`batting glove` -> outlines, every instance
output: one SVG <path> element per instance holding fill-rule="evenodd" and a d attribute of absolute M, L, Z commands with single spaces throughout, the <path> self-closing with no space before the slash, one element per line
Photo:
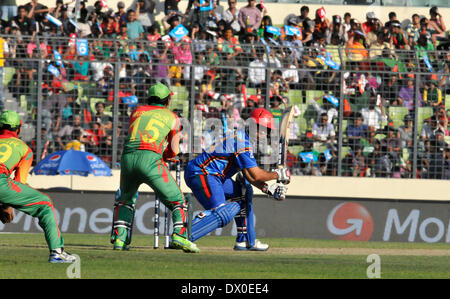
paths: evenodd
<path fill-rule="evenodd" d="M 275 200 L 280 201 L 285 199 L 286 191 L 287 191 L 287 187 L 282 184 L 278 183 L 275 183 L 271 185 L 265 184 L 262 189 L 262 192 L 274 197 Z"/>
<path fill-rule="evenodd" d="M 280 183 L 285 184 L 289 184 L 290 182 L 291 176 L 290 172 L 288 168 L 283 168 L 274 170 L 277 174 L 277 182 Z"/>

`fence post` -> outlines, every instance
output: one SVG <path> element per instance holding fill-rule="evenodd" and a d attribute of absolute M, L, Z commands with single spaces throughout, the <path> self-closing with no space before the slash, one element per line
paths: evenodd
<path fill-rule="evenodd" d="M 119 58 L 114 64 L 114 88 L 113 95 L 114 93 L 113 110 L 113 129 L 112 144 L 112 148 L 111 167 L 116 168 L 117 159 L 118 155 L 118 138 L 117 134 L 119 117 L 118 119 L 119 107 L 119 83 L 120 85 L 119 79 L 121 63 Z"/>
<path fill-rule="evenodd" d="M 195 69 L 194 64 L 196 63 L 194 59 L 191 66 L 184 66 L 186 67 L 190 67 L 190 77 L 189 106 L 189 111 L 188 115 L 190 124 L 191 124 L 191 128 L 189 134 L 189 160 L 192 160 L 194 157 L 194 144 L 196 143 L 195 136 L 195 118 L 194 114 L 195 106 Z M 195 56 L 192 43 L 190 45 L 191 56 L 194 58 Z"/>
<path fill-rule="evenodd" d="M 339 108 L 338 125 L 339 129 L 338 136 L 338 149 L 337 153 L 338 159 L 337 172 L 337 176 L 341 176 L 342 174 L 342 154 L 343 132 L 342 127 L 343 122 L 344 102 L 345 98 L 344 91 L 344 75 L 345 73 L 343 69 L 344 64 L 343 63 L 342 49 L 343 48 L 339 47 L 338 51 L 341 64 L 341 68 L 339 72 L 340 76 L 340 87 Z"/>
<path fill-rule="evenodd" d="M 417 74 L 416 72 L 415 79 L 415 85 L 414 108 L 414 115 L 413 136 L 412 169 L 412 178 L 416 178 L 418 163 L 417 164 L 418 151 L 418 141 L 419 135 L 418 137 L 419 113 L 419 104 L 420 88 L 419 90 L 421 73 L 420 68 L 420 63 L 417 57 L 416 58 L 416 64 L 419 68 L 419 70 Z"/>
<path fill-rule="evenodd" d="M 36 110 L 37 108 L 36 115 L 36 164 L 40 162 L 42 154 L 42 110 L 42 88 L 43 66 L 44 60 L 43 60 L 41 51 L 38 51 L 39 55 L 38 66 L 37 79 L 37 83 L 36 87 L 37 89 Z M 40 46 L 39 38 L 40 37 L 36 36 L 36 44 Z M 47 130 L 52 130 L 52 128 L 47 128 Z"/>

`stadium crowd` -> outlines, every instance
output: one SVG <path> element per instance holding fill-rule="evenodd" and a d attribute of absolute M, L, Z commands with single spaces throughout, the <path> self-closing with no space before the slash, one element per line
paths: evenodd
<path fill-rule="evenodd" d="M 413 14 L 409 20 L 398 20 L 395 12 L 389 13 L 389 21 L 382 23 L 374 12 L 367 12 L 365 20 L 357 20 L 350 14 L 327 16 L 326 6 L 311 12 L 308 6 L 299 6 L 298 14 L 287 15 L 284 24 L 272 24 L 270 12 L 261 1 L 251 0 L 239 9 L 236 0 L 220 1 L 190 0 L 185 13 L 179 10 L 177 0 L 165 0 L 163 19 L 155 20 L 155 2 L 151 0 L 137 0 L 128 8 L 120 1 L 115 8 L 108 8 L 104 1 L 96 1 L 92 7 L 82 0 L 78 12 L 74 7 L 74 0 L 67 3 L 57 0 L 54 7 L 48 7 L 35 0 L 17 8 L 14 0 L 5 0 L 0 5 L 0 76 L 5 75 L 2 69 L 15 68 L 11 80 L 4 88 L 16 99 L 31 92 L 31 84 L 37 80 L 40 58 L 44 61 L 42 83 L 42 156 L 51 151 L 72 148 L 96 153 L 106 161 L 111 159 L 113 134 L 123 138 L 122 127 L 127 128 L 128 114 L 139 99 L 145 98 L 148 87 L 155 82 L 163 82 L 177 90 L 185 90 L 189 96 L 191 83 L 195 85 L 195 109 L 202 111 L 204 117 L 220 117 L 224 114 L 235 119 L 246 118 L 254 107 L 265 107 L 268 96 L 270 109 L 275 118 L 281 118 L 283 107 L 292 104 L 300 104 L 302 117 L 307 123 L 295 122 L 291 128 L 292 150 L 288 159 L 293 172 L 300 175 L 337 175 L 337 127 L 339 112 L 333 98 L 344 104 L 345 135 L 342 145 L 348 149 L 342 160 L 342 175 L 353 176 L 450 178 L 450 149 L 444 138 L 450 136 L 445 97 L 450 94 L 450 59 L 448 29 L 437 7 L 431 7 L 428 17 Z M 430 107 L 431 113 L 421 121 L 417 170 L 413 170 L 410 156 L 413 146 L 414 99 L 417 88 L 420 92 L 419 107 Z M 112 110 L 114 95 L 115 75 L 118 71 L 119 75 L 118 96 L 120 100 L 119 130 L 114 132 Z M 391 113 L 396 107 L 405 109 L 400 122 L 393 119 Z M 201 138 L 204 148 L 210 143 L 207 134 Z M 83 96 L 95 97 L 95 102 L 83 100 Z M 33 108 L 30 113 L 36 113 L 36 94 Z M 115 69 L 117 61 L 123 62 L 120 69 Z M 87 44 L 78 43 L 79 39 L 87 39 Z M 320 91 L 311 96 L 307 91 Z M 88 83 L 95 88 L 83 88 Z"/>

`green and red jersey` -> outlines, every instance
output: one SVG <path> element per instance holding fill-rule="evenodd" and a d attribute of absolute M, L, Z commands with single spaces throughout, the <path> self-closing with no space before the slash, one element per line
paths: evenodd
<path fill-rule="evenodd" d="M 166 140 L 169 140 L 179 132 L 181 127 L 180 120 L 177 115 L 168 109 L 161 105 L 147 105 L 136 108 L 132 113 L 130 117 L 130 123 L 128 131 L 128 136 L 124 146 L 124 154 L 137 151 L 138 150 L 147 150 L 155 152 L 159 154 L 164 154 Z M 168 149 L 170 152 L 170 147 Z"/>
<path fill-rule="evenodd" d="M 32 164 L 33 158 L 33 154 L 30 148 L 24 141 L 20 140 L 15 132 L 5 130 L 0 132 L 0 174 L 5 174 L 9 176 L 15 171 L 15 176 L 14 180 L 20 182 L 24 184 L 26 183 L 28 174 Z"/>

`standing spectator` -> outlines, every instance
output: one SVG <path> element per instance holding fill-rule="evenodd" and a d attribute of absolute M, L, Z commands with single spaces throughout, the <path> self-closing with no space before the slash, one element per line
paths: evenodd
<path fill-rule="evenodd" d="M 164 13 L 166 16 L 170 14 L 171 12 L 176 11 L 174 12 L 179 12 L 179 8 L 178 5 L 180 1 L 181 0 L 164 0 Z"/>
<path fill-rule="evenodd" d="M 398 21 L 397 16 L 395 12 L 390 12 L 388 15 L 388 17 L 389 21 L 385 23 L 385 27 L 389 28 L 390 29 L 391 29 L 392 23 L 396 21 Z"/>
<path fill-rule="evenodd" d="M 330 30 L 330 24 L 331 24 L 328 18 L 327 17 L 326 19 L 324 7 L 321 8 L 316 10 L 314 22 L 315 22 L 315 26 L 314 33 L 320 36 L 326 36 Z"/>
<path fill-rule="evenodd" d="M 160 39 L 157 43 L 157 48 L 153 50 L 152 54 L 153 66 L 153 71 L 152 76 L 154 83 L 161 82 L 168 86 L 172 85 L 168 76 L 168 61 L 169 63 L 168 52 L 169 48 L 168 44 L 164 42 Z"/>
<path fill-rule="evenodd" d="M 392 34 L 392 38 L 393 44 L 396 49 L 409 49 L 409 46 L 408 41 L 401 27 L 401 25 L 399 21 L 393 21 L 392 23 L 391 21 Z"/>
<path fill-rule="evenodd" d="M 408 41 L 410 48 L 414 48 L 415 44 L 414 36 L 415 38 L 416 34 L 419 35 L 420 29 L 420 16 L 416 13 L 412 15 L 412 22 L 408 25 L 407 29 Z"/>
<path fill-rule="evenodd" d="M 18 27 L 21 34 L 24 35 L 33 35 L 35 32 L 33 25 L 33 23 L 34 23 L 32 19 L 28 18 L 28 13 L 25 8 L 24 6 L 19 6 L 18 9 L 18 15 L 12 18 L 11 22 L 11 26 L 13 26 Z"/>
<path fill-rule="evenodd" d="M 223 19 L 227 24 L 227 25 L 231 27 L 233 31 L 233 34 L 237 34 L 241 32 L 241 27 L 238 20 L 239 14 L 239 10 L 237 7 L 237 0 L 228 0 L 228 4 L 229 6 L 227 10 L 226 10 L 224 14 Z"/>
<path fill-rule="evenodd" d="M 254 30 L 256 31 L 260 28 L 262 19 L 261 11 L 257 8 L 256 7 L 256 0 L 248 0 L 248 5 L 244 7 L 239 10 L 239 17 L 238 19 L 241 30 L 246 30 L 250 31 Z M 241 35 L 242 34 L 246 33 L 241 31 Z"/>
<path fill-rule="evenodd" d="M 135 5 L 136 17 L 137 15 L 137 21 L 141 23 L 141 24 L 144 28 L 145 32 L 151 26 L 152 26 L 155 22 L 154 12 L 156 4 L 153 0 L 137 0 L 136 4 Z"/>
<path fill-rule="evenodd" d="M 374 24 L 375 24 L 377 19 L 375 13 L 373 12 L 367 12 L 366 15 L 366 22 L 362 23 L 361 27 L 363 31 L 366 35 L 374 30 Z"/>
<path fill-rule="evenodd" d="M 297 17 L 297 24 L 299 24 L 303 27 L 305 27 L 304 22 L 311 19 L 308 17 L 309 13 L 309 7 L 307 6 L 302 6 L 300 9 L 300 16 Z"/>
<path fill-rule="evenodd" d="M 119 1 L 117 4 L 117 8 L 118 10 L 115 14 L 115 18 L 118 23 L 119 21 L 119 26 L 126 25 L 127 21 L 127 14 L 125 10 L 125 5 L 123 1 Z"/>
<path fill-rule="evenodd" d="M 131 9 L 128 13 L 128 21 L 126 25 L 127 27 L 127 35 L 128 39 L 132 40 L 139 39 L 144 39 L 144 29 L 141 23 L 137 20 L 136 16 L 136 12 L 132 10 Z"/>

